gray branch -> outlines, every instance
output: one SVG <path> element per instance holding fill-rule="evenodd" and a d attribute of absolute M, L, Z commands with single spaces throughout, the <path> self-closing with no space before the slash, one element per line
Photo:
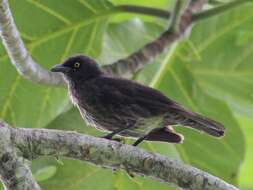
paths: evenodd
<path fill-rule="evenodd" d="M 40 190 L 40 188 L 34 179 L 31 172 L 29 168 L 29 161 L 23 158 L 23 157 L 21 153 L 17 148 L 18 147 L 13 146 L 12 136 L 11 129 L 5 123 L 1 122 L 0 123 L 0 177 L 2 182 L 3 182 L 5 190 Z"/>
<path fill-rule="evenodd" d="M 208 18 L 210 13 L 201 12 L 203 7 L 207 2 L 207 0 L 189 0 L 188 6 L 186 7 L 179 20 L 177 30 L 173 30 L 169 29 L 163 33 L 156 39 L 146 45 L 127 57 L 119 60 L 111 64 L 101 67 L 105 72 L 114 75 L 128 78 L 141 69 L 147 64 L 152 62 L 153 59 L 162 53 L 165 49 L 169 50 L 173 43 L 183 37 L 185 33 L 191 29 L 192 24 L 200 18 L 202 19 L 203 15 L 207 15 Z M 0 0 L 0 35 L 7 52 L 13 64 L 22 76 L 27 79 L 41 84 L 54 85 L 64 85 L 65 83 L 61 74 L 56 73 L 52 73 L 47 70 L 42 68 L 39 64 L 34 61 L 25 46 L 20 36 L 14 21 L 8 4 L 8 0 Z M 125 5 L 123 6 L 116 7 L 116 11 L 131 12 L 139 12 L 145 14 L 150 14 L 159 15 L 165 18 L 169 17 L 171 15 L 165 11 L 140 7 L 133 7 Z M 239 0 L 243 2 L 249 2 L 249 0 Z M 211 13 L 216 11 L 210 10 Z"/>
<path fill-rule="evenodd" d="M 9 7 L 8 0 L 0 0 L 0 35 L 6 50 L 10 58 L 12 63 L 16 68 L 19 73 L 25 78 L 31 81 L 42 84 L 51 85 L 62 85 L 65 83 L 61 75 L 56 73 L 52 73 L 47 70 L 42 68 L 39 64 L 34 61 L 27 50 L 21 38 L 14 21 Z"/>
<path fill-rule="evenodd" d="M 175 26 L 170 27 L 155 40 L 147 44 L 136 52 L 125 58 L 119 60 L 112 64 L 104 66 L 104 70 L 112 75 L 130 78 L 134 73 L 144 68 L 143 67 L 147 64 L 152 62 L 152 60 L 162 53 L 166 49 L 167 51 L 171 47 L 174 42 L 179 40 L 191 27 L 192 23 L 192 16 L 197 12 L 201 11 L 203 7 L 207 2 L 206 0 L 190 0 L 187 6 L 181 15 L 178 22 L 176 22 L 178 25 L 174 31 Z M 170 28 L 173 27 L 173 31 L 172 28 Z"/>
<path fill-rule="evenodd" d="M 135 147 L 104 139 L 85 135 L 74 132 L 69 132 L 56 130 L 38 129 L 29 129 L 13 128 L 9 126 L 4 122 L 0 122 L 0 135 L 1 139 L 0 150 L 1 150 L 0 155 L 1 162 L 0 169 L 0 174 L 5 184 L 13 183 L 13 181 L 6 180 L 5 176 L 8 175 L 9 179 L 14 179 L 15 184 L 19 184 L 19 187 L 9 189 L 15 190 L 21 187 L 28 187 L 25 189 L 39 189 L 39 188 L 34 181 L 29 170 L 23 160 L 25 159 L 30 160 L 42 156 L 61 156 L 67 158 L 76 159 L 93 163 L 99 166 L 116 169 L 122 168 L 129 172 L 154 178 L 160 181 L 189 190 L 238 190 L 237 188 L 229 184 L 224 181 L 205 172 L 177 161 L 168 158 L 159 154 L 151 153 Z M 6 173 L 6 169 L 13 167 L 13 165 L 15 170 Z M 24 179 L 19 181 L 21 177 Z M 24 158 L 22 160 L 21 154 Z"/>
<path fill-rule="evenodd" d="M 2 39 L 3 43 L 12 63 L 16 68 L 19 73 L 25 78 L 31 81 L 42 84 L 53 85 L 64 85 L 65 83 L 61 74 L 56 73 L 52 73 L 47 70 L 43 68 L 37 63 L 33 59 L 26 48 L 22 40 L 18 31 L 11 12 L 9 7 L 8 0 L 0 0 L 0 35 Z M 188 7 L 185 11 L 183 15 L 180 23 L 180 27 L 178 31 L 172 32 L 169 30 L 164 32 L 160 37 L 139 50 L 128 57 L 120 60 L 110 65 L 104 66 L 102 69 L 108 73 L 119 76 L 124 77 L 129 77 L 137 71 L 141 69 L 154 58 L 158 55 L 163 52 L 165 48 L 170 46 L 174 42 L 181 37 L 190 25 L 191 23 L 190 17 L 192 12 L 196 10 L 200 10 L 205 0 L 200 0 L 196 1 L 192 0 Z"/>

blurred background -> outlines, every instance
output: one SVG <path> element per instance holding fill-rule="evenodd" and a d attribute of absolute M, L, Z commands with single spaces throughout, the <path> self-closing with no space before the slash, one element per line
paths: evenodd
<path fill-rule="evenodd" d="M 180 145 L 169 145 L 165 143 L 144 143 L 139 146 L 151 152 L 156 152 L 192 165 L 219 177 L 230 183 L 239 186 L 241 190 L 253 190 L 253 173 L 253 127 L 253 42 L 253 4 L 248 3 L 224 14 L 199 22 L 193 27 L 187 38 L 180 41 L 140 72 L 136 73 L 133 79 L 158 89 L 191 110 L 201 113 L 223 123 L 226 128 L 226 137 L 218 140 L 191 130 L 184 129 L 179 126 L 175 129 L 185 134 L 185 143 Z M 78 53 L 88 55 L 98 60 L 101 65 L 111 63 L 132 53 L 161 34 L 166 28 L 168 21 L 153 17 L 134 14 L 128 14 L 113 11 L 113 7 L 120 4 L 128 4 L 159 8 L 166 10 L 173 4 L 172 0 L 47 0 L 9 0 L 13 15 L 24 42 L 35 60 L 48 69 L 64 60 L 68 56 Z M 80 117 L 79 113 L 70 103 L 66 89 L 39 85 L 26 80 L 20 77 L 12 65 L 1 43 L 0 44 L 0 118 L 17 127 L 42 128 L 51 128 L 65 130 L 73 130 L 97 136 L 102 135 L 95 130 L 87 127 Z M 151 179 L 137 176 L 131 178 L 123 171 L 112 171 L 89 164 L 71 160 L 48 158 L 40 158 L 32 163 L 33 172 L 43 190 L 69 190 L 94 189 L 107 190 L 111 189 L 124 190 L 130 189 L 135 190 L 174 189 Z M 126 139 L 126 144 L 132 141 Z"/>

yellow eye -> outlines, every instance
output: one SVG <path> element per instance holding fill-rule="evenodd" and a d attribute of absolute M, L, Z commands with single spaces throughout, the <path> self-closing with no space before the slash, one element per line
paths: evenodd
<path fill-rule="evenodd" d="M 77 61 L 74 65 L 75 68 L 79 68 L 80 67 L 80 63 L 78 62 Z"/>

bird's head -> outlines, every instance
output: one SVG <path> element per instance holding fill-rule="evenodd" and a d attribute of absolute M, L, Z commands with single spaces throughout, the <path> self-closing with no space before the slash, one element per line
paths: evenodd
<path fill-rule="evenodd" d="M 56 65 L 50 70 L 53 72 L 58 72 L 63 73 L 67 80 L 76 81 L 82 80 L 87 80 L 100 76 L 102 73 L 95 60 L 92 59 L 86 56 L 80 55 L 75 55 L 77 56 L 73 56 L 66 59 L 62 64 Z"/>

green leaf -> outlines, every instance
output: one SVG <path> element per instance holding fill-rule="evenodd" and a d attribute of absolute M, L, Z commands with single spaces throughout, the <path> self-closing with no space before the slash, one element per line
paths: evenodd
<path fill-rule="evenodd" d="M 131 5 L 131 4 L 141 6 L 153 7 L 160 8 L 165 8 L 170 4 L 171 0 L 167 1 L 169 0 L 158 0 L 160 1 L 154 0 L 148 0 L 150 1 L 142 0 L 137 0 L 139 1 L 131 0 L 110 0 L 113 4 L 118 5 L 126 4 Z"/>
<path fill-rule="evenodd" d="M 243 161 L 245 150 L 244 137 L 234 116 L 238 111 L 241 115 L 252 117 L 252 57 L 252 36 L 253 22 L 252 5 L 248 4 L 218 17 L 209 19 L 194 26 L 189 40 L 184 40 L 175 46 L 170 53 L 166 52 L 157 58 L 151 65 L 147 65 L 144 70 L 135 75 L 135 79 L 158 89 L 187 108 L 212 118 L 223 123 L 226 128 L 226 137 L 222 139 L 214 139 L 206 135 L 181 127 L 175 129 L 185 134 L 185 143 L 181 145 L 169 145 L 165 143 L 144 143 L 140 146 L 147 150 L 160 153 L 175 159 L 181 159 L 187 163 L 209 172 L 222 178 L 231 183 L 237 184 L 239 169 Z M 73 1 L 65 0 L 10 0 L 10 5 L 22 37 L 34 59 L 45 68 L 50 68 L 70 55 L 79 53 L 86 54 L 95 58 L 102 64 L 107 64 L 127 56 L 155 38 L 165 29 L 164 20 L 148 17 L 132 18 L 138 15 L 132 14 L 116 15 L 111 10 L 114 4 L 135 4 L 166 9 L 170 6 L 171 1 L 167 0 L 157 1 L 135 1 L 115 0 L 111 2 L 104 0 L 77 0 Z M 103 135 L 94 129 L 86 126 L 75 108 L 70 106 L 66 89 L 42 86 L 25 80 L 19 76 L 7 57 L 2 45 L 0 45 L 0 117 L 16 127 L 35 127 L 54 128 L 66 130 L 73 130 L 97 136 Z M 119 171 L 114 173 L 110 170 L 97 167 L 89 164 L 71 160 L 61 160 L 65 165 L 43 158 L 33 162 L 33 172 L 39 176 L 42 189 L 126 189 L 168 189 L 168 186 L 147 178 L 140 177 L 130 178 L 125 172 Z M 245 168 L 252 168 L 248 161 L 252 151 L 248 149 L 247 161 L 240 180 L 245 188 L 250 188 L 251 181 L 246 177 L 251 172 Z M 246 123 L 240 121 L 240 125 L 244 131 Z M 133 143 L 130 139 L 126 143 Z"/>
<path fill-rule="evenodd" d="M 124 5 L 128 5 L 141 6 L 154 8 L 170 11 L 171 7 L 173 1 L 169 0 L 158 0 L 160 1 L 154 0 L 145 1 L 147 0 L 137 0 L 139 1 L 133 0 L 111 0 L 112 3 L 116 6 Z M 129 14 L 120 14 L 112 17 L 111 22 L 115 22 L 117 23 L 128 20 L 131 17 L 137 17 L 133 14 Z M 155 17 L 148 16 L 142 15 L 138 15 L 138 18 L 140 18 L 145 21 L 154 22 L 164 24 L 164 23 L 166 24 L 169 22 L 162 20 L 164 19 L 159 19 Z"/>
<path fill-rule="evenodd" d="M 249 190 L 253 188 L 253 182 L 251 177 L 253 174 L 253 166 L 252 162 L 253 152 L 252 153 L 253 139 L 252 141 L 253 133 L 252 128 L 253 122 L 252 118 L 249 118 L 242 115 L 237 115 L 238 120 L 241 125 L 246 138 L 246 144 L 247 152 L 245 157 L 245 161 L 242 166 L 240 174 L 239 183 L 240 181 L 240 189 L 243 190 Z"/>
<path fill-rule="evenodd" d="M 89 189 L 93 189 L 97 187 L 102 187 L 100 188 L 104 190 L 111 189 L 112 185 L 112 180 L 113 174 L 111 171 L 107 170 L 102 170 L 94 166 L 77 161 L 74 162 L 70 160 L 63 160 L 64 164 L 65 165 L 56 165 L 57 167 L 57 172 L 51 180 L 44 181 L 40 182 L 42 189 L 63 189 L 70 190 Z"/>
<path fill-rule="evenodd" d="M 177 46 L 172 55 L 163 64 L 162 71 L 157 73 L 159 77 L 152 82 L 154 87 L 158 88 L 167 95 L 173 99 L 184 105 L 189 109 L 207 116 L 223 123 L 226 128 L 226 136 L 222 139 L 214 139 L 207 135 L 196 132 L 182 127 L 177 130 L 181 131 L 185 136 L 185 142 L 181 145 L 176 145 L 177 148 L 183 160 L 197 167 L 205 170 L 218 176 L 231 183 L 237 183 L 237 178 L 238 170 L 244 156 L 244 144 L 243 135 L 236 121 L 227 105 L 223 102 L 209 95 L 198 85 L 198 81 L 195 79 L 190 70 L 185 63 L 180 60 L 175 52 L 181 52 L 184 46 L 184 44 Z M 225 158 L 228 156 L 230 158 L 229 161 Z M 233 139 L 239 139 L 235 142 Z"/>
<path fill-rule="evenodd" d="M 35 179 L 39 182 L 42 181 L 46 180 L 52 177 L 53 177 L 56 172 L 57 168 L 54 166 L 47 166 L 43 168 L 40 168 L 42 169 L 36 171 L 34 174 Z"/>
<path fill-rule="evenodd" d="M 26 44 L 34 59 L 40 63 L 44 68 L 49 68 L 58 63 L 68 56 L 73 54 L 82 53 L 96 57 L 101 53 L 103 34 L 107 24 L 107 13 L 105 13 L 111 5 L 106 1 L 102 1 L 105 3 L 94 4 L 93 1 L 87 2 L 87 7 L 78 1 L 73 2 L 67 1 L 59 3 L 48 1 L 26 1 L 12 1 L 10 2 L 14 17 L 21 32 L 25 36 L 30 38 L 30 43 Z M 36 85 L 21 78 L 5 56 L 1 58 L 0 81 L 1 90 L 0 105 L 0 117 L 14 125 L 21 127 L 41 127 L 45 126 L 57 116 L 65 110 L 68 105 L 68 100 L 66 91 L 61 89 Z M 89 10 L 91 6 L 102 14 L 98 15 Z M 29 103 L 29 111 L 24 111 L 27 107 Z M 71 8 L 66 10 L 68 4 Z"/>
<path fill-rule="evenodd" d="M 220 16 L 202 22 L 195 27 L 190 39 L 189 45 L 186 48 L 187 53 L 183 56 L 184 61 L 188 64 L 202 88 L 210 94 L 227 102 L 231 106 L 233 110 L 252 117 L 253 112 L 252 107 L 253 109 L 252 101 L 253 102 L 252 90 L 253 86 L 252 79 L 253 75 L 252 68 L 253 49 L 252 42 L 253 35 L 249 32 L 253 29 L 252 21 L 253 23 L 253 16 L 252 12 L 253 4 L 247 4 L 247 5 L 229 12 Z"/>

